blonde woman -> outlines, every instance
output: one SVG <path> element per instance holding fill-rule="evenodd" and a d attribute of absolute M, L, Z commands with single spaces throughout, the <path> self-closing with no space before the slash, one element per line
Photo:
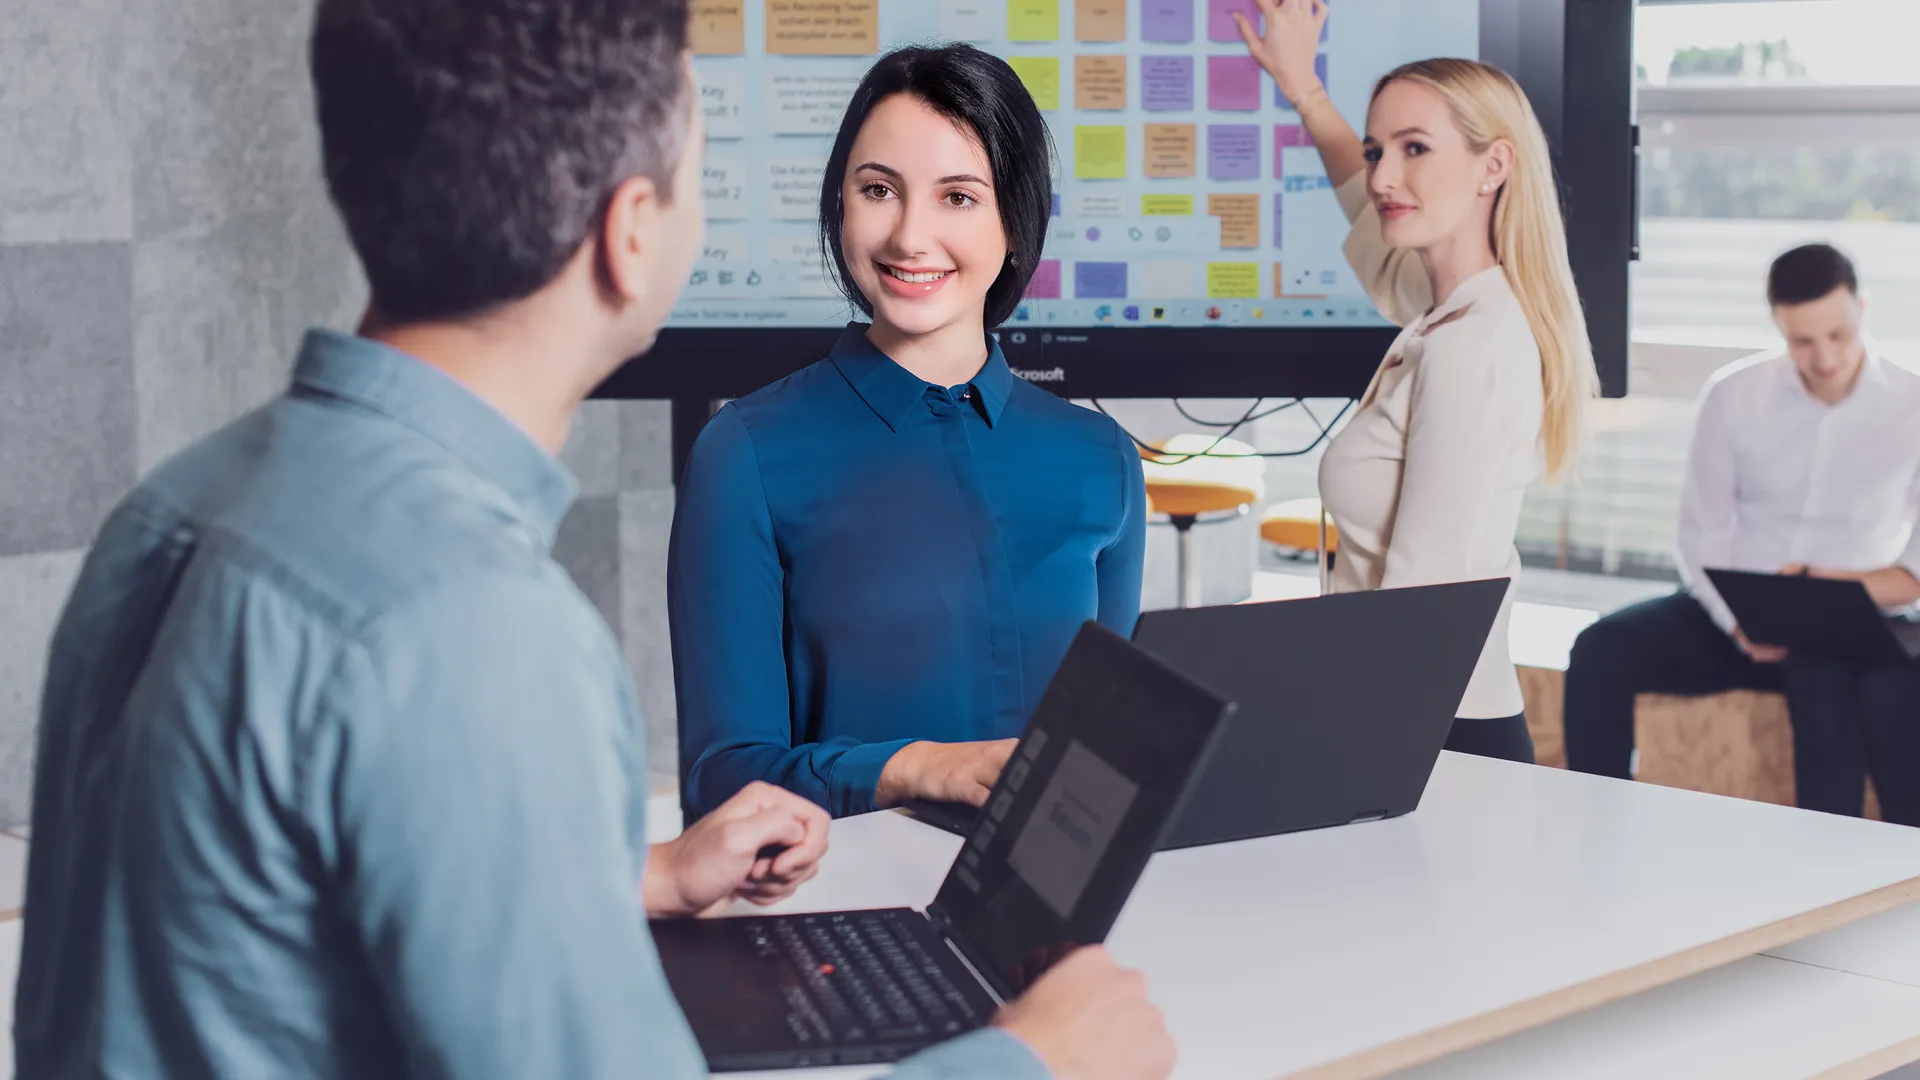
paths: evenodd
<path fill-rule="evenodd" d="M 1313 68 L 1326 6 L 1323 0 L 1261 0 L 1264 34 L 1236 15 L 1250 50 L 1299 110 L 1352 224 L 1344 252 L 1381 312 L 1403 327 L 1351 421 L 1329 445 L 1320 469 L 1321 496 L 1339 531 L 1341 547 L 1332 582 L 1340 592 L 1518 575 L 1521 565 L 1514 539 L 1524 492 L 1537 477 L 1569 470 L 1578 446 L 1581 414 L 1597 385 L 1586 326 L 1569 265 L 1557 193 L 1543 132 L 1524 94 L 1511 78 L 1491 66 L 1463 60 L 1429 60 L 1402 66 L 1375 84 L 1364 141 L 1335 109 Z M 1508 643 L 1510 591 L 1456 715 L 1448 749 L 1530 762 L 1534 753 Z"/>

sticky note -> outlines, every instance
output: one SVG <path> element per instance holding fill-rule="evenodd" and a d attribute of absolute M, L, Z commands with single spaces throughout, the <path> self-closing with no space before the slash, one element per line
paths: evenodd
<path fill-rule="evenodd" d="M 1075 154 L 1075 176 L 1080 179 L 1124 179 L 1127 174 L 1126 127 L 1116 126 L 1076 126 L 1074 138 Z"/>
<path fill-rule="evenodd" d="M 1060 62 L 1058 57 L 1040 57 L 1016 56 L 1008 58 L 1008 62 L 1034 99 L 1037 107 L 1043 111 L 1055 111 L 1059 109 L 1060 89 Z"/>
<path fill-rule="evenodd" d="M 1127 215 L 1125 196 L 1117 193 L 1094 193 L 1076 193 L 1074 207 L 1076 217 L 1122 217 Z"/>
<path fill-rule="evenodd" d="M 1082 110 L 1125 110 L 1127 94 L 1127 65 L 1125 56 L 1081 55 L 1074 58 L 1075 108 Z"/>
<path fill-rule="evenodd" d="M 748 217 L 745 189 L 748 183 L 748 169 L 745 155 L 738 152 L 709 152 L 703 157 L 701 186 L 706 218 L 710 220 L 736 220 Z"/>
<path fill-rule="evenodd" d="M 870 55 L 878 50 L 878 23 L 877 0 L 766 0 L 766 52 L 770 54 L 803 55 Z"/>
<path fill-rule="evenodd" d="M 1126 40 L 1126 0 L 1075 0 L 1075 39 L 1084 42 L 1118 42 Z"/>
<path fill-rule="evenodd" d="M 1141 105 L 1147 111 L 1191 111 L 1194 107 L 1194 66 L 1192 56 L 1148 55 L 1141 57 Z"/>
<path fill-rule="evenodd" d="M 746 263 L 749 258 L 749 233 L 746 228 L 708 228 L 702 242 L 702 249 L 697 262 L 714 265 L 734 265 Z"/>
<path fill-rule="evenodd" d="M 1155 299 L 1187 299 L 1200 297 L 1203 291 L 1200 287 L 1195 263 L 1175 260 L 1142 260 L 1134 263 L 1135 285 L 1140 296 Z"/>
<path fill-rule="evenodd" d="M 1274 176 L 1283 176 L 1287 173 L 1284 165 L 1285 153 L 1289 148 L 1309 148 L 1313 145 L 1306 128 L 1302 125 L 1286 124 L 1275 125 L 1274 152 Z"/>
<path fill-rule="evenodd" d="M 809 157 L 772 158 L 765 164 L 766 216 L 781 220 L 817 220 L 825 165 L 825 158 Z"/>
<path fill-rule="evenodd" d="M 691 0 L 688 31 L 690 49 L 696 55 L 739 55 L 745 53 L 745 22 L 742 8 L 744 0 Z"/>
<path fill-rule="evenodd" d="M 1260 176 L 1259 159 L 1260 124 L 1240 125 L 1208 125 L 1208 178 L 1216 180 L 1256 179 Z"/>
<path fill-rule="evenodd" d="M 1000 23 L 1001 0 L 940 0 L 939 32 L 942 38 L 952 41 L 975 42 L 993 41 L 1001 38 Z"/>
<path fill-rule="evenodd" d="M 1222 111 L 1251 111 L 1259 108 L 1261 70 L 1252 56 L 1209 56 L 1208 61 L 1208 109 Z"/>
<path fill-rule="evenodd" d="M 1037 299 L 1059 299 L 1062 295 L 1062 265 L 1059 259 L 1044 259 L 1037 264 L 1024 294 L 1026 298 Z"/>
<path fill-rule="evenodd" d="M 1007 40 L 1018 42 L 1050 42 L 1059 40 L 1059 0 L 1007 0 Z"/>
<path fill-rule="evenodd" d="M 1259 224 L 1259 194 L 1211 194 L 1207 201 L 1207 213 L 1220 218 L 1222 248 L 1256 248 L 1260 245 Z"/>
<path fill-rule="evenodd" d="M 1233 17 L 1235 13 L 1243 14 L 1252 25 L 1256 33 L 1264 33 L 1263 22 L 1257 0 L 1208 0 L 1208 40 L 1214 42 L 1244 42 Z"/>
<path fill-rule="evenodd" d="M 1051 211 L 1050 216 L 1056 218 L 1061 216 L 1062 206 L 1062 197 L 1060 193 L 1056 192 L 1052 194 Z"/>
<path fill-rule="evenodd" d="M 789 229 L 773 231 L 767 238 L 768 257 L 773 263 L 790 268 L 791 286 L 782 290 L 781 296 L 798 298 L 838 297 L 838 289 L 829 278 L 816 231 Z"/>
<path fill-rule="evenodd" d="M 1142 0 L 1141 35 L 1143 41 L 1158 43 L 1186 43 L 1194 40 L 1194 0 Z"/>
<path fill-rule="evenodd" d="M 864 76 L 864 61 L 838 62 L 831 68 L 778 68 L 766 74 L 765 119 L 770 134 L 806 134 L 833 135 L 837 129 L 850 99 Z"/>
<path fill-rule="evenodd" d="M 1284 249 L 1283 216 L 1285 197 L 1284 192 L 1275 192 L 1273 200 L 1273 233 L 1272 244 L 1275 249 Z"/>
<path fill-rule="evenodd" d="M 1144 175 L 1149 178 L 1176 178 L 1191 177 L 1196 174 L 1197 139 L 1195 124 L 1145 124 L 1144 129 L 1145 156 L 1144 161 Z"/>
<path fill-rule="evenodd" d="M 704 71 L 700 72 L 700 99 L 703 111 L 707 139 L 743 139 L 748 134 L 745 113 L 746 81 L 744 72 L 738 69 L 709 73 Z"/>
<path fill-rule="evenodd" d="M 1149 194 L 1142 195 L 1142 216 L 1191 216 L 1194 208 L 1194 197 L 1189 194 Z"/>
<path fill-rule="evenodd" d="M 1074 269 L 1074 293 L 1076 298 L 1095 299 L 1124 299 L 1127 295 L 1128 264 L 1124 262 L 1076 262 Z"/>
<path fill-rule="evenodd" d="M 1259 295 L 1259 263 L 1209 263 L 1207 267 L 1207 289 L 1209 298 L 1234 299 L 1257 299 Z"/>

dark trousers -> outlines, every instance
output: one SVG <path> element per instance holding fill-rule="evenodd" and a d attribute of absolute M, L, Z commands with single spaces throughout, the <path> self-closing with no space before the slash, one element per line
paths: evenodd
<path fill-rule="evenodd" d="M 1450 730 L 1444 749 L 1451 751 L 1532 764 L 1536 764 L 1534 744 L 1524 714 L 1503 718 L 1456 718 Z"/>
<path fill-rule="evenodd" d="M 1863 776 L 1871 774 L 1885 820 L 1906 825 L 1920 825 L 1920 665 L 1861 667 L 1828 657 L 1794 654 L 1782 665 L 1792 714 L 1799 805 L 1805 808 L 1853 816 L 1863 813 Z"/>

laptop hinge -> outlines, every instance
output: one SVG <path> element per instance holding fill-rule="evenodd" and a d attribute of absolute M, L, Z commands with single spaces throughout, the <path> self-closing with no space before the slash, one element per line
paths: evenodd
<path fill-rule="evenodd" d="M 998 1004 L 1003 1005 L 1013 997 L 1012 988 L 1003 981 L 985 957 L 970 949 L 957 927 L 936 902 L 928 906 L 925 913 L 939 935 L 949 948 L 989 991 Z"/>

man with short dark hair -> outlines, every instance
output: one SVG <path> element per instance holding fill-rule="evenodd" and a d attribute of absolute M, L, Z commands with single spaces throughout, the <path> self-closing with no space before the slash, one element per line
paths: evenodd
<path fill-rule="evenodd" d="M 1786 352 L 1740 361 L 1714 374 L 1703 393 L 1682 496 L 1678 560 L 1686 590 L 1612 614 L 1582 632 L 1573 649 L 1566 680 L 1565 717 L 1568 766 L 1581 771 L 1626 778 L 1632 753 L 1634 696 L 1639 693 L 1710 694 L 1738 688 L 1785 690 L 1795 725 L 1797 798 L 1804 807 L 1859 815 L 1869 757 L 1851 676 L 1836 677 L 1824 661 L 1749 642 L 1703 572 L 1707 566 L 1769 572 L 1815 567 L 1824 575 L 1860 578 L 1883 607 L 1896 608 L 1920 599 L 1920 376 L 1876 356 L 1862 330 L 1865 308 L 1852 262 L 1829 244 L 1811 244 L 1781 254 L 1769 271 L 1767 294 Z M 1870 756 L 1889 818 L 1920 787 L 1920 689 L 1907 701 L 1905 671 L 1865 674 L 1877 701 L 1874 724 L 1906 707 L 1904 730 Z"/>
<path fill-rule="evenodd" d="M 623 656 L 607 627 L 549 554 L 576 485 L 555 458 L 580 403 L 622 361 L 648 348 L 685 280 L 701 238 L 700 127 L 682 0 L 320 0 L 311 55 L 327 182 L 373 288 L 361 334 L 309 333 L 286 394 L 166 463 L 118 506 L 100 532 L 54 637 L 41 722 L 24 943 L 14 1025 L 19 1075 L 44 1080 L 111 1078 L 692 1078 L 706 1070 L 662 973 L 645 918 L 699 915 L 735 899 L 774 902 L 814 874 L 828 838 L 825 812 L 782 790 L 754 784 L 669 843 L 647 847 L 645 737 Z M 1091 948 L 1068 957 L 985 1030 L 935 1049 L 900 1068 L 899 1077 L 1164 1077 L 1173 1048 L 1137 977 Z"/>

